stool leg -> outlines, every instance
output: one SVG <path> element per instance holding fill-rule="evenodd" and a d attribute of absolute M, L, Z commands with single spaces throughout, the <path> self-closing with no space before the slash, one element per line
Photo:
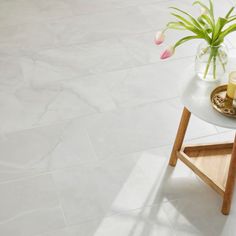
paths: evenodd
<path fill-rule="evenodd" d="M 234 188 L 236 173 L 236 134 L 235 137 L 232 153 L 229 169 L 228 176 L 226 184 L 226 186 L 223 201 L 222 209 L 221 211 L 224 215 L 228 215 L 230 211 L 231 204 Z"/>
<path fill-rule="evenodd" d="M 177 161 L 177 151 L 179 151 L 181 149 L 185 135 L 187 129 L 191 114 L 189 110 L 188 109 L 184 107 L 182 114 L 181 120 L 179 125 L 176 137 L 175 142 L 172 149 L 171 156 L 169 161 L 169 165 L 174 167 L 176 165 Z"/>

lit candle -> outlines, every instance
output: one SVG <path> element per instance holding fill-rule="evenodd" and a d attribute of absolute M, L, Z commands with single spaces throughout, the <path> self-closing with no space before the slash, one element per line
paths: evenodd
<path fill-rule="evenodd" d="M 232 72 L 231 72 L 229 76 L 229 80 L 227 88 L 227 96 L 231 98 L 231 99 L 235 99 L 236 89 L 236 71 Z"/>

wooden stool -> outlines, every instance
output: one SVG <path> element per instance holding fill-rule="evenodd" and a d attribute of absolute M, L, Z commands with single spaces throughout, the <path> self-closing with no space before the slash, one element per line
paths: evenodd
<path fill-rule="evenodd" d="M 169 165 L 174 167 L 176 165 L 178 158 L 200 177 L 202 180 L 210 186 L 223 197 L 223 202 L 221 211 L 224 215 L 228 215 L 230 211 L 231 204 L 234 188 L 235 179 L 236 171 L 236 135 L 235 138 L 234 143 L 222 143 L 216 144 L 196 145 L 184 146 L 183 143 L 185 135 L 191 115 L 191 112 L 185 107 L 183 110 L 182 117 L 179 126 L 169 162 Z"/>

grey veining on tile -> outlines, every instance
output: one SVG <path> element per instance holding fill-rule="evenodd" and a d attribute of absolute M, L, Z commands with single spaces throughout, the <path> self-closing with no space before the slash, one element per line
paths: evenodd
<path fill-rule="evenodd" d="M 154 204 L 161 198 L 165 199 L 166 194 L 171 198 L 172 194 L 168 187 L 162 186 L 163 179 L 165 178 L 166 160 L 164 159 L 165 153 L 162 149 L 158 149 L 152 151 L 120 156 L 119 158 L 106 159 L 94 165 L 83 165 L 75 169 L 71 169 L 64 171 L 59 170 L 53 173 L 54 180 L 58 188 L 59 194 L 61 197 L 61 203 L 65 211 L 65 215 L 71 225 L 88 220 L 102 219 L 104 215 L 108 216 L 125 213 L 125 212 Z M 182 172 L 183 176 L 187 174 L 189 176 L 189 170 Z M 76 205 L 82 211 L 76 211 Z M 154 167 L 151 170 L 150 166 Z"/>
<path fill-rule="evenodd" d="M 1 75 L 0 87 L 1 121 L 0 130 L 4 132 L 11 132 L 15 130 L 25 129 L 34 127 L 41 123 L 48 123 L 57 122 L 63 120 L 93 113 L 96 110 L 85 101 L 67 89 L 62 87 L 62 84 L 56 83 L 57 80 L 62 80 L 68 77 L 71 78 L 72 74 L 62 70 L 56 70 L 45 63 L 38 62 L 25 58 L 1 57 L 0 66 L 5 69 Z M 16 118 L 18 122 L 14 122 Z"/>
<path fill-rule="evenodd" d="M 219 214 L 221 199 L 205 185 L 185 166 L 180 161 L 175 169 L 168 167 L 168 160 L 182 110 L 179 98 L 179 90 L 182 74 L 186 66 L 193 62 L 199 40 L 179 47 L 173 57 L 165 61 L 160 61 L 160 54 L 166 47 L 185 35 L 181 32 L 166 31 L 166 41 L 158 47 L 153 43 L 156 30 L 162 30 L 166 22 L 171 19 L 168 7 L 174 5 L 198 15 L 200 11 L 187 0 L 12 0 L 0 0 L 0 213 L 0 236 L 122 236 L 229 235 L 235 232 L 235 205 L 227 219 Z M 189 143 L 219 141 L 233 138 L 234 132 L 219 128 L 204 122 L 192 116 L 186 139 Z M 217 14 L 225 14 L 225 9 L 232 5 L 232 1 L 215 0 Z M 235 42 L 233 34 L 227 40 L 231 58 L 235 56 Z M 235 63 L 231 62 L 231 68 L 235 68 Z"/>
<path fill-rule="evenodd" d="M 151 29 L 144 16 L 140 12 L 139 7 L 134 7 L 130 8 L 125 8 L 108 11 L 106 12 L 96 13 L 92 15 L 85 15 L 77 16 L 53 22 L 50 25 L 57 36 L 60 45 L 66 45 L 74 43 L 82 43 L 93 42 L 98 40 L 102 40 L 106 39 L 110 37 L 115 37 L 123 35 L 129 35 L 133 33 L 138 33 L 145 32 Z M 78 22 L 75 24 L 74 22 Z"/>
<path fill-rule="evenodd" d="M 0 4 L 1 11 L 0 14 L 0 27 L 5 26 L 24 24 L 30 22 L 35 22 L 46 21 L 51 19 L 55 19 L 59 18 L 68 17 L 73 15 L 72 7 L 65 1 L 61 0 L 52 0 L 48 1 L 44 0 L 40 1 L 32 0 L 23 0 L 11 1 L 3 0 Z"/>
<path fill-rule="evenodd" d="M 185 59 L 178 61 L 172 61 L 164 63 L 160 61 L 158 64 L 154 64 L 141 67 L 115 71 L 82 77 L 77 79 L 72 79 L 68 81 L 62 81 L 62 87 L 68 89 L 71 93 L 75 93 L 91 106 L 100 111 L 105 111 L 114 110 L 121 107 L 131 107 L 172 98 L 176 97 L 180 94 L 177 88 L 181 77 L 181 65 L 184 63 L 189 63 L 189 59 Z M 173 63 L 175 69 L 166 75 L 165 72 Z M 165 82 L 167 80 L 174 86 L 172 87 L 168 86 Z M 169 92 L 165 93 L 163 89 L 164 85 Z M 155 68 L 160 67 L 158 71 Z M 161 83 L 163 86 L 159 87 Z"/>
<path fill-rule="evenodd" d="M 0 200 L 1 207 L 0 220 L 1 222 L 6 221 L 10 221 L 12 217 L 13 219 L 16 218 L 22 214 L 23 215 L 28 212 L 42 209 L 47 208 L 52 208 L 58 206 L 58 201 L 57 196 L 55 193 L 55 187 L 53 183 L 52 179 L 50 175 L 44 175 L 46 176 L 35 177 L 30 179 L 24 180 L 20 180 L 15 182 L 9 183 L 5 183 L 1 184 L 1 202 Z"/>
<path fill-rule="evenodd" d="M 5 27 L 0 27 L 1 36 L 0 43 L 0 53 L 5 55 L 11 55 L 15 56 L 15 55 L 19 56 L 32 53 L 42 49 L 47 48 L 55 47 L 57 42 L 56 36 L 49 26 L 47 22 L 39 22 L 34 24 L 30 23 L 20 25 Z"/>
<path fill-rule="evenodd" d="M 85 75 L 99 73 L 127 67 L 135 66 L 135 61 L 131 60 L 126 51 L 123 45 L 116 39 L 108 39 L 110 40 L 99 41 L 92 43 L 81 44 L 72 46 L 45 50 L 38 53 L 34 56 L 34 60 L 44 63 L 48 64 L 56 70 L 60 68 L 60 70 L 64 69 L 64 72 L 70 72 L 69 76 L 70 75 L 82 76 Z"/>
<path fill-rule="evenodd" d="M 48 209 L 42 209 L 35 211 L 28 212 L 24 215 L 23 215 L 19 218 L 6 222 L 5 223 L 0 225 L 0 231 L 1 235 L 8 236 L 16 235 L 21 236 L 28 236 L 37 235 L 46 232 L 55 230 L 59 228 L 65 227 L 64 219 L 62 213 L 61 208 L 55 207 L 56 208 Z"/>
<path fill-rule="evenodd" d="M 100 12 L 101 11 L 109 11 L 113 9 L 117 9 L 122 8 L 133 6 L 144 5 L 148 3 L 156 2 L 157 0 L 113 0 L 114 1 L 106 0 L 90 0 L 89 2 L 85 0 L 70 0 L 68 1 L 73 7 L 73 11 L 76 15 Z M 160 0 L 158 0 L 158 1 L 162 1 Z"/>
<path fill-rule="evenodd" d="M 98 156 L 102 156 L 106 154 L 121 154 L 133 152 L 149 148 L 171 144 L 174 138 L 177 128 L 182 108 L 179 104 L 179 100 L 173 99 L 171 100 L 164 101 L 143 106 L 135 107 L 131 109 L 125 108 L 119 111 L 92 115 L 88 117 L 83 121 L 88 131 L 88 133 L 96 151 Z M 192 138 L 216 133 L 214 126 L 201 121 L 193 116 L 191 125 L 189 129 L 190 131 L 186 138 Z"/>
<path fill-rule="evenodd" d="M 88 221 L 78 225 L 73 225 L 49 231 L 46 232 L 41 234 L 37 234 L 36 236 L 76 236 L 80 235 L 87 236 L 93 236 L 96 231 L 97 228 L 100 224 L 100 222 L 96 220 L 94 221 Z"/>
<path fill-rule="evenodd" d="M 57 125 L 42 127 L 35 129 L 28 130 L 15 133 L 7 134 L 0 139 L 0 154 L 1 158 L 0 163 L 0 182 L 16 179 L 50 171 L 57 169 L 63 169 L 63 168 L 76 166 L 82 163 L 97 161 L 89 139 L 82 125 L 78 122 L 70 122 Z"/>
<path fill-rule="evenodd" d="M 0 204 L 1 208 L 0 219 L 0 231 L 1 235 L 11 236 L 16 234 L 21 235 L 31 235 L 54 229 L 65 225 L 62 211 L 59 204 L 59 200 L 56 192 L 54 183 L 50 175 L 44 175 L 26 179 L 20 180 L 13 182 L 0 184 Z"/>

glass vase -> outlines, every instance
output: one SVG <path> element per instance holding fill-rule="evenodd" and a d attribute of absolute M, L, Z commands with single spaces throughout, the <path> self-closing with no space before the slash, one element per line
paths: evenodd
<path fill-rule="evenodd" d="M 200 44 L 197 50 L 197 54 L 195 60 L 195 69 L 196 73 L 200 79 L 209 82 L 214 82 L 219 80 L 223 78 L 225 74 L 227 69 L 228 59 L 228 52 L 227 47 L 223 44 L 216 46 L 212 46 L 204 42 Z"/>

